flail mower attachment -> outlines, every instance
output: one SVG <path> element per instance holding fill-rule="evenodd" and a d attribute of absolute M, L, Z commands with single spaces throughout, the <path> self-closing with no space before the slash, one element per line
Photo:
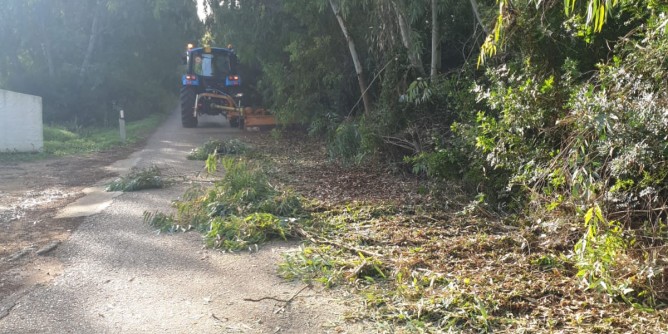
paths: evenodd
<path fill-rule="evenodd" d="M 254 130 L 267 130 L 275 127 L 277 123 L 275 117 L 266 110 L 262 108 L 254 109 L 250 107 L 239 107 L 234 98 L 227 94 L 215 92 L 198 93 L 195 100 L 195 107 L 193 111 L 194 118 L 205 109 L 210 114 L 212 110 L 216 110 L 227 118 L 231 127 L 237 127 L 241 129 Z"/>

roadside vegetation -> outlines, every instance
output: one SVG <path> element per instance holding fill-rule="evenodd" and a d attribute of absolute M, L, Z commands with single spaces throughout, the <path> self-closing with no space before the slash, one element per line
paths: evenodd
<path fill-rule="evenodd" d="M 664 332 L 668 297 L 668 254 L 666 224 L 668 194 L 668 99 L 665 88 L 668 83 L 668 7 L 665 1 L 460 1 L 313 1 L 291 0 L 275 6 L 261 1 L 211 7 L 208 41 L 222 38 L 238 46 L 239 59 L 259 75 L 258 95 L 285 123 L 302 122 L 313 140 L 323 139 L 329 164 L 347 167 L 346 178 L 321 165 L 322 173 L 299 179 L 298 173 L 278 177 L 306 197 L 329 198 L 352 187 L 359 193 L 316 210 L 351 213 L 316 218 L 322 224 L 314 243 L 287 260 L 286 277 L 349 285 L 358 290 L 371 310 L 379 311 L 377 321 L 411 331 L 467 331 Z M 391 188 L 374 188 L 364 181 L 364 168 L 382 170 L 375 179 L 415 177 L 415 194 L 401 193 L 411 199 L 406 207 L 401 199 L 383 219 L 361 218 L 353 198 L 382 199 Z M 307 183 L 333 176 L 333 187 L 319 182 L 320 191 L 311 193 L 291 180 Z M 392 231 L 401 231 L 394 242 Z"/>
<path fill-rule="evenodd" d="M 373 330 L 380 332 L 555 332 L 660 332 L 667 329 L 663 309 L 583 284 L 593 274 L 615 269 L 614 254 L 624 254 L 620 238 L 588 231 L 588 240 L 578 234 L 577 223 L 564 230 L 548 231 L 545 225 L 501 216 L 479 200 L 467 201 L 461 190 L 456 188 L 425 192 L 424 188 L 435 190 L 439 183 L 412 175 L 385 177 L 389 171 L 370 164 L 350 167 L 330 163 L 322 142 L 314 143 L 294 134 L 280 139 L 265 133 L 252 139 L 254 147 L 262 148 L 252 155 L 219 157 L 214 165 L 226 174 L 212 186 L 191 188 L 175 206 L 175 214 L 145 212 L 145 221 L 163 232 L 199 231 L 208 247 L 229 251 L 257 251 L 265 241 L 291 239 L 301 241 L 301 247 L 285 254 L 278 273 L 286 279 L 321 284 L 326 287 L 348 289 L 358 297 L 350 302 L 355 308 L 348 318 L 373 323 Z M 593 210 L 585 215 L 587 228 L 611 228 L 601 224 L 602 213 Z"/>
<path fill-rule="evenodd" d="M 256 249 L 266 240 L 295 237 L 304 243 L 300 250 L 286 256 L 279 272 L 285 277 L 350 289 L 359 297 L 360 311 L 350 316 L 371 319 L 379 332 L 668 332 L 668 91 L 668 5 L 665 0 L 572 1 L 332 0 L 205 1 L 207 18 L 199 22 L 194 1 L 152 1 L 106 0 L 94 2 L 15 2 L 0 9 L 0 38 L 17 47 L 0 49 L 0 87 L 44 95 L 46 120 L 64 124 L 106 125 L 120 107 L 141 119 L 178 91 L 170 67 L 188 38 L 202 36 L 199 45 L 233 46 L 241 63 L 245 102 L 270 108 L 280 121 L 298 131 L 256 136 L 252 152 L 241 150 L 228 157 L 230 143 L 210 141 L 190 157 L 205 160 L 208 170 L 222 168 L 226 174 L 210 188 L 192 188 L 175 206 L 175 214 L 146 212 L 146 221 L 161 231 L 201 231 L 208 245 L 228 251 Z M 68 133 L 55 130 L 48 134 L 69 145 L 49 145 L 51 153 L 91 147 L 78 132 Z M 43 29 L 46 17 L 55 29 Z M 42 33 L 25 30 L 36 25 Z"/>
<path fill-rule="evenodd" d="M 152 115 L 144 119 L 126 123 L 126 142 L 121 141 L 118 127 L 100 128 L 92 127 L 88 127 L 70 130 L 60 126 L 45 126 L 44 133 L 44 151 L 47 155 L 60 156 L 87 153 L 106 150 L 123 145 L 131 145 L 147 138 L 147 134 L 149 134 L 163 122 L 167 115 L 166 113 Z"/>
<path fill-rule="evenodd" d="M 135 121 L 126 123 L 126 141 L 122 143 L 118 128 L 96 128 L 90 127 L 74 129 L 69 129 L 63 126 L 53 126 L 45 125 L 43 134 L 44 142 L 44 148 L 42 152 L 34 153 L 27 153 L 5 152 L 0 153 L 0 161 L 13 162 L 20 162 L 31 161 L 53 157 L 59 157 L 91 153 L 114 149 L 123 146 L 135 144 L 147 138 L 147 134 L 149 134 L 163 122 L 167 114 L 155 114 L 142 120 Z"/>
<path fill-rule="evenodd" d="M 261 161 L 272 189 L 293 189 L 302 203 L 298 214 L 277 217 L 281 229 L 278 238 L 293 236 L 303 241 L 301 249 L 287 255 L 279 270 L 284 277 L 349 289 L 357 293 L 360 309 L 349 316 L 371 320 L 379 332 L 666 332 L 668 314 L 666 208 L 668 197 L 668 99 L 665 91 L 668 75 L 665 56 L 668 46 L 668 6 L 656 1 L 475 2 L 427 1 L 310 1 L 292 0 L 272 5 L 263 1 L 223 5 L 208 1 L 211 11 L 204 43 L 226 42 L 237 45 L 240 60 L 258 77 L 256 91 L 248 94 L 272 109 L 283 122 L 304 124 L 308 137 L 287 133 L 264 139 L 278 143 L 259 142 L 249 162 Z M 211 225 L 200 224 L 210 239 Z M 257 226 L 276 226 L 257 219 Z M 181 225 L 198 219 L 176 219 Z M 259 208 L 247 203 L 236 208 Z M 223 188 L 214 193 L 230 194 Z"/>

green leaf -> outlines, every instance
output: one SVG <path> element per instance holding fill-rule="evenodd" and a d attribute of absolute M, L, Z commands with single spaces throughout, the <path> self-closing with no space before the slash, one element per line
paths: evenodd
<path fill-rule="evenodd" d="M 584 218 L 585 222 L 585 226 L 588 226 L 592 218 L 594 213 L 594 209 L 592 208 L 590 208 L 586 213 Z"/>
<path fill-rule="evenodd" d="M 596 31 L 599 32 L 601 31 L 606 17 L 605 10 L 605 5 L 601 3 L 598 9 L 598 13 L 596 16 L 598 23 L 596 26 Z"/>
<path fill-rule="evenodd" d="M 594 208 L 594 211 L 599 222 L 603 222 L 606 220 L 603 218 L 602 211 L 598 205 L 597 204 Z"/>

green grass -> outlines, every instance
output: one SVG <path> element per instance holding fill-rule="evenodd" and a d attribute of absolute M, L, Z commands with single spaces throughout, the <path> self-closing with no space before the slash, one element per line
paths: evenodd
<path fill-rule="evenodd" d="M 143 139 L 156 128 L 157 128 L 167 116 L 163 114 L 155 114 L 141 121 L 130 122 L 126 124 L 126 143 L 121 142 L 118 128 L 86 128 L 78 130 L 75 132 L 57 125 L 44 125 L 44 148 L 42 152 L 32 153 L 4 152 L 0 154 L 0 162 L 20 162 L 33 161 L 53 157 L 58 157 L 76 155 L 101 151 L 135 143 Z"/>

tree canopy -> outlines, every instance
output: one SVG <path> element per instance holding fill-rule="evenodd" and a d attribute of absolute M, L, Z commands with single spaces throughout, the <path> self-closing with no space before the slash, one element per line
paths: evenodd
<path fill-rule="evenodd" d="M 201 24 L 197 19 L 195 0 L 152 0 L 142 1 L 120 0 L 74 1 L 50 0 L 33 0 L 29 1 L 3 0 L 0 6 L 0 39 L 4 47 L 0 50 L 0 87 L 44 97 L 44 118 L 49 122 L 66 122 L 82 124 L 103 124 L 114 118 L 121 107 L 130 118 L 140 118 L 150 113 L 172 107 L 173 93 L 178 87 L 178 66 L 185 42 L 201 34 Z"/>

